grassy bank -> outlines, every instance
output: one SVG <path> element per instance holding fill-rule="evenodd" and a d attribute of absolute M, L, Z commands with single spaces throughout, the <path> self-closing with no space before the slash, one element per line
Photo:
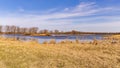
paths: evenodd
<path fill-rule="evenodd" d="M 27 42 L 19 41 L 12 39 L 0 38 L 0 68 L 120 68 L 120 48 L 119 43 L 115 44 L 108 44 L 105 42 L 97 45 L 85 43 L 77 44 L 73 43 L 75 44 L 39 44 L 36 42 L 30 41 L 32 42 Z"/>

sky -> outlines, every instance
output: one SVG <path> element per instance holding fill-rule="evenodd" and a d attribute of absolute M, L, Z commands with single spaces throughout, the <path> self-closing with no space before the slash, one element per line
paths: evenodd
<path fill-rule="evenodd" d="M 39 27 L 40 30 L 46 29 L 50 30 L 54 30 L 57 29 L 61 31 L 67 31 L 76 30 L 81 31 L 98 32 L 120 32 L 120 0 L 0 0 L 0 25 L 14 25 L 22 27 Z"/>

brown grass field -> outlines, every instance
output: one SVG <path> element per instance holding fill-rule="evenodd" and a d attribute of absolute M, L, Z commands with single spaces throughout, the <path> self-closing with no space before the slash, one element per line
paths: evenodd
<path fill-rule="evenodd" d="M 38 43 L 33 41 L 29 42 L 19 41 L 13 39 L 3 38 L 1 36 L 0 41 L 0 68 L 120 68 L 120 42 L 118 41 L 114 43 L 111 40 L 97 41 L 98 42 L 97 44 L 91 43 L 66 43 L 50 44 L 38 44 Z"/>

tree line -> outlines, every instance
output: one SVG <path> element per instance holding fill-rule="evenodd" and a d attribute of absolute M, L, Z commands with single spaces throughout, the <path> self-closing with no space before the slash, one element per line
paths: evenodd
<path fill-rule="evenodd" d="M 40 29 L 37 27 L 31 27 L 29 28 L 16 26 L 12 25 L 12 26 L 7 25 L 5 26 L 0 25 L 0 33 L 11 34 L 22 34 L 26 35 L 37 34 L 54 34 L 63 33 L 58 30 L 50 31 L 46 29 L 42 30 L 38 30 Z"/>
<path fill-rule="evenodd" d="M 31 27 L 29 28 L 16 26 L 12 25 L 12 26 L 7 25 L 5 26 L 0 25 L 0 34 L 4 33 L 5 34 L 20 34 L 27 35 L 40 34 L 48 34 L 46 35 L 53 34 L 70 34 L 74 35 L 83 34 L 120 34 L 120 32 L 113 33 L 105 32 L 82 32 L 74 30 L 69 31 L 67 32 L 56 30 L 50 31 L 46 29 L 42 30 L 41 30 L 37 27 Z"/>

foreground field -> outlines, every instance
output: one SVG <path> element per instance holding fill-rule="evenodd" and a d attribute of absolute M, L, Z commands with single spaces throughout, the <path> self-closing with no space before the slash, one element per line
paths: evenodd
<path fill-rule="evenodd" d="M 118 43 L 116 44 L 102 44 L 102 43 L 97 45 L 89 44 L 88 43 L 84 44 L 39 44 L 35 42 L 27 42 L 17 41 L 9 39 L 1 38 L 0 41 L 0 68 L 120 68 L 120 47 Z"/>

